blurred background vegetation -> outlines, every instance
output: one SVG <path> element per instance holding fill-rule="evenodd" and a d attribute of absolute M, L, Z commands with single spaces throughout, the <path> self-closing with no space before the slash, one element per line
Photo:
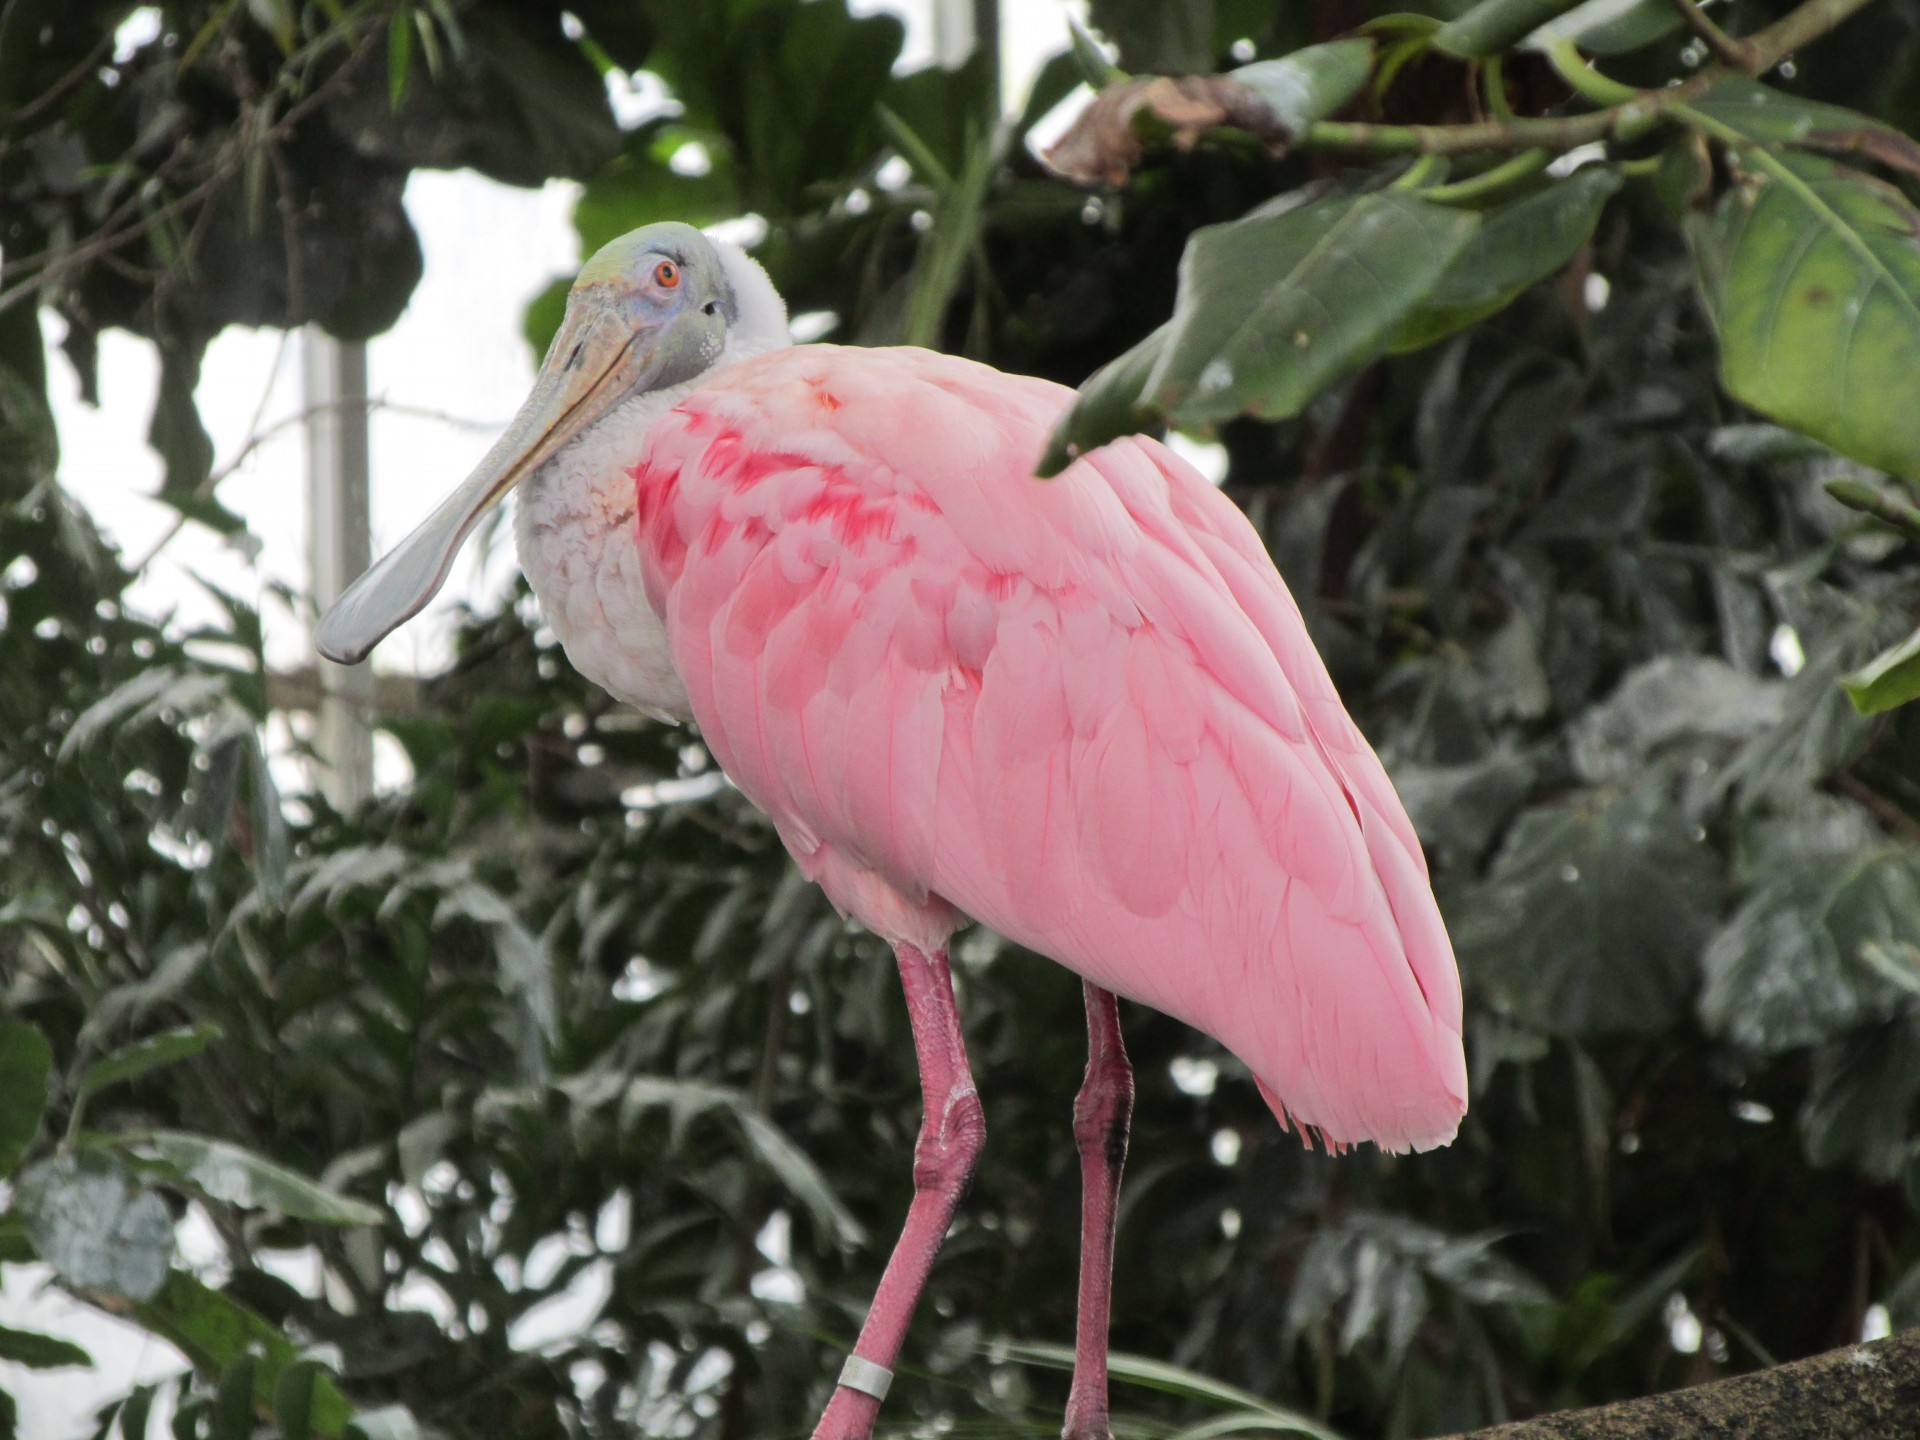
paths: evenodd
<path fill-rule="evenodd" d="M 1422 1157 L 1312 1155 L 1279 1131 L 1240 1067 L 1188 1030 L 1135 1006 L 1124 1011 L 1140 1089 L 1118 1244 L 1114 1345 L 1184 1370 L 1129 1369 L 1115 1397 L 1121 1439 L 1323 1423 L 1348 1436 L 1420 1436 L 1695 1382 L 1920 1322 L 1920 717 L 1856 711 L 1839 682 L 1915 624 L 1917 562 L 1905 483 L 1914 349 L 1873 351 L 1860 378 L 1877 416 L 1803 414 L 1741 382 L 1723 278 L 1741 272 L 1737 212 L 1785 168 L 1830 200 L 1904 216 L 1920 97 L 1920 2 L 1879 0 L 1766 77 L 1777 96 L 1853 107 L 1840 159 L 1740 150 L 1741 132 L 1627 127 L 1583 169 L 1415 165 L 1325 130 L 1203 139 L 1147 117 L 1113 184 L 1081 189 L 1043 167 L 1025 134 L 1087 75 L 1209 74 L 1336 40 L 1397 6 L 1356 0 L 1093 0 L 1089 21 L 1114 47 L 1053 59 L 1009 119 L 986 60 L 899 74 L 900 22 L 833 1 L 172 0 L 150 41 L 115 59 L 126 3 L 8 0 L 0 17 L 0 903 L 0 1256 L 175 1344 L 192 1367 L 107 1406 L 101 1434 L 516 1437 L 804 1435 L 825 1398 L 907 1203 L 919 1095 L 898 985 L 878 943 L 840 923 L 689 737 L 622 711 L 571 673 L 523 597 L 463 628 L 457 663 L 381 715 L 416 779 L 350 813 L 274 787 L 262 729 L 274 703 L 256 611 L 228 595 L 222 622 L 186 633 L 122 604 L 131 572 L 61 487 L 40 317 L 58 311 L 83 385 L 104 329 L 147 336 L 164 359 L 152 437 L 182 516 L 231 533 L 191 394 L 206 341 L 233 323 L 377 334 L 401 313 L 421 268 L 401 194 L 414 168 L 470 166 L 517 185 L 574 176 L 585 248 L 650 219 L 762 218 L 756 250 L 791 303 L 844 343 L 925 342 L 1074 385 L 1167 322 L 1188 237 L 1272 200 L 1456 207 L 1490 235 L 1503 206 L 1555 196 L 1518 261 L 1481 251 L 1465 292 L 1387 317 L 1294 405 L 1252 388 L 1201 418 L 1425 838 L 1466 981 L 1474 1105 L 1454 1146 Z M 1085 1054 L 1078 983 L 1067 972 L 969 933 L 955 969 L 992 1141 L 915 1328 L 883 1429 L 927 1435 L 1056 1434 L 1073 1309 L 1079 1183 L 1067 1116 Z M 1431 18 L 1378 24 L 1353 87 L 1296 124 L 1456 124 L 1587 113 L 1607 96 L 1520 36 L 1564 5 L 1534 5 L 1522 27 L 1437 40 Z M 1717 63 L 1669 0 L 1647 0 L 1626 43 L 1580 39 L 1617 80 L 1654 87 Z M 651 72 L 680 110 L 623 132 L 607 103 L 604 72 Z M 89 1358 L 62 1338 L 0 1326 L 0 1361 L 79 1372 Z M 1912 310 L 1912 229 L 1862 228 Z M 1184 412 L 1134 379 L 1105 432 Z M 1787 15 L 1787 0 L 1735 0 L 1713 12 L 1739 36 Z M 1809 376 L 1856 364 L 1789 335 Z M 556 321 L 560 282 L 526 316 L 536 347 Z M 539 1308 L 566 1293 L 580 1323 L 542 1334 Z M 217 1242 L 191 1263 L 174 1238 L 189 1218 Z"/>

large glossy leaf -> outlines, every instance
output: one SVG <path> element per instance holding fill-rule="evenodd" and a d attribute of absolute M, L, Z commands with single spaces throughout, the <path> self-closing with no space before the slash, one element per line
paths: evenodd
<path fill-rule="evenodd" d="M 1656 1028 L 1674 1019 L 1694 988 L 1698 955 L 1718 910 L 1720 886 L 1713 857 L 1691 820 L 1667 797 L 1657 776 L 1633 790 L 1596 790 L 1566 802 L 1529 811 L 1512 827 L 1484 883 L 1449 914 L 1465 979 L 1497 1008 L 1547 1033 L 1572 1034 Z"/>
<path fill-rule="evenodd" d="M 50 1046 L 35 1027 L 20 1019 L 0 1018 L 0 1179 L 10 1175 L 39 1130 L 47 1101 L 52 1061 Z"/>
<path fill-rule="evenodd" d="M 180 1271 L 174 1271 L 157 1294 L 134 1308 L 141 1325 L 179 1348 L 204 1373 L 221 1376 L 243 1359 L 253 1356 L 252 1403 L 264 1411 L 274 1405 L 283 1375 L 302 1363 L 296 1349 L 279 1328 L 229 1296 Z M 339 1435 L 346 1427 L 352 1410 L 329 1374 L 315 1372 L 305 1408 L 311 1431 L 323 1435 Z"/>
<path fill-rule="evenodd" d="M 1405 320 L 1391 345 L 1396 352 L 1418 348 L 1459 330 L 1500 309 L 1532 285 L 1562 269 L 1591 237 L 1606 203 L 1622 183 L 1618 172 L 1603 165 L 1590 165 L 1534 193 L 1487 213 L 1479 231 L 1446 267 L 1418 309 Z"/>
<path fill-rule="evenodd" d="M 1159 358 L 1170 327 L 1164 326 L 1093 374 L 1080 388 L 1080 397 L 1056 425 L 1036 472 L 1043 477 L 1055 476 L 1074 459 L 1118 437 L 1159 426 L 1162 414 L 1144 399 L 1145 385 Z"/>
<path fill-rule="evenodd" d="M 153 1131 L 133 1139 L 141 1150 L 153 1153 L 183 1181 L 213 1199 L 249 1208 L 269 1210 L 292 1218 L 337 1225 L 379 1225 L 384 1215 L 377 1208 L 327 1189 L 292 1170 L 226 1141 L 172 1131 Z"/>
<path fill-rule="evenodd" d="M 1754 1051 L 1771 1052 L 1824 1042 L 1897 1013 L 1911 995 L 1875 965 L 1875 949 L 1907 944 L 1920 929 L 1920 866 L 1909 851 L 1884 851 L 1797 858 L 1779 867 L 1712 939 L 1703 956 L 1705 983 L 1698 1005 L 1706 1030 Z"/>
<path fill-rule="evenodd" d="M 1478 228 L 1478 216 L 1390 190 L 1360 195 L 1300 199 L 1195 233 L 1182 259 L 1177 305 L 1143 389 L 1142 405 L 1182 426 L 1208 425 L 1243 413 L 1274 420 L 1296 415 L 1323 387 L 1383 352 L 1396 330 Z"/>
<path fill-rule="evenodd" d="M 1888 377 L 1916 374 L 1920 356 L 1920 215 L 1894 187 L 1819 157 L 1756 147 L 1740 149 L 1741 181 L 1727 192 L 1710 223 L 1694 226 L 1693 238 L 1705 296 L 1721 341 L 1721 380 L 1735 398 L 1858 459 L 1901 475 L 1920 479 L 1920 411 L 1903 385 L 1888 383 Z"/>
<path fill-rule="evenodd" d="M 27 1169 L 18 1178 L 15 1200 L 37 1253 L 71 1283 L 141 1300 L 154 1296 L 165 1280 L 173 1249 L 172 1219 L 162 1198 L 139 1184 L 119 1157 L 98 1151 L 59 1154 Z"/>

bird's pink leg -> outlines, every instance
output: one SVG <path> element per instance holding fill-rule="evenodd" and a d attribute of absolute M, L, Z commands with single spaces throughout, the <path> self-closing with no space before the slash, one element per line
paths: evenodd
<path fill-rule="evenodd" d="M 1084 985 L 1089 1035 L 1089 1059 L 1082 1087 L 1074 1103 L 1074 1132 L 1080 1156 L 1083 1180 L 1080 1275 L 1074 1373 L 1063 1426 L 1063 1440 L 1111 1440 L 1108 1392 L 1108 1350 L 1113 1248 L 1121 1173 L 1126 1153 L 1134 1091 L 1133 1071 L 1124 1048 L 1115 995 L 1087 981 Z"/>
<path fill-rule="evenodd" d="M 921 1075 L 924 1111 L 913 1164 L 915 1192 L 903 1230 L 879 1285 L 847 1368 L 814 1433 L 814 1440 L 865 1440 L 871 1433 L 884 1388 L 936 1254 L 952 1220 L 985 1139 L 984 1117 L 968 1064 L 944 949 L 927 952 L 902 942 L 896 949 Z"/>

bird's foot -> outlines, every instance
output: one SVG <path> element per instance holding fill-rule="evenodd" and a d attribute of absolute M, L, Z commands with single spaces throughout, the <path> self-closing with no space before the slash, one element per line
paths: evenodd
<path fill-rule="evenodd" d="M 1111 1429 L 1104 1416 L 1095 1421 L 1079 1421 L 1071 1420 L 1063 1427 L 1062 1440 L 1114 1440 Z"/>

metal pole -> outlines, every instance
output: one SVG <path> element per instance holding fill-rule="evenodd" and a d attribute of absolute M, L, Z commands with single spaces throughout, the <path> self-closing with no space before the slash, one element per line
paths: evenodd
<path fill-rule="evenodd" d="M 366 344 L 341 342 L 311 326 L 302 333 L 307 422 L 309 553 L 312 595 L 317 610 L 324 611 L 371 562 L 369 483 L 370 468 Z M 374 676 L 370 665 L 343 667 L 322 659 L 317 662 L 322 692 L 314 742 L 320 788 L 337 810 L 349 813 L 365 802 L 372 792 L 372 733 L 367 721 L 374 702 Z"/>

